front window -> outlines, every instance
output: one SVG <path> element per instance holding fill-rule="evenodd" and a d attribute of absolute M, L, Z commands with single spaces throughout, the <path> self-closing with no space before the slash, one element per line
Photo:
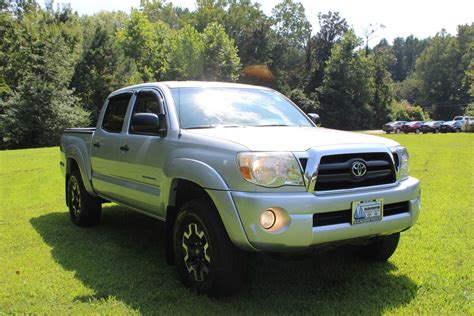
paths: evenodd
<path fill-rule="evenodd" d="M 201 88 L 192 87 L 188 88 L 177 88 L 171 89 L 179 115 L 181 127 L 185 129 L 194 128 L 259 126 L 313 126 L 307 118 L 303 115 L 301 111 L 292 104 L 285 98 L 276 92 L 268 90 L 247 88 Z"/>

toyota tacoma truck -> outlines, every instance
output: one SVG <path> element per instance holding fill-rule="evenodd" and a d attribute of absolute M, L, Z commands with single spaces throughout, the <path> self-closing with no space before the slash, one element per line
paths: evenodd
<path fill-rule="evenodd" d="M 74 128 L 65 130 L 60 143 L 61 169 L 65 177 L 65 196 L 72 222 L 80 227 L 99 224 L 102 203 L 114 202 L 165 222 L 165 249 L 167 262 L 175 265 L 180 280 L 195 292 L 213 296 L 230 295 L 241 287 L 246 267 L 246 255 L 251 252 L 264 252 L 276 254 L 310 252 L 322 246 L 353 244 L 360 255 L 369 261 L 385 261 L 395 252 L 401 233 L 415 224 L 420 213 L 420 194 L 419 181 L 408 174 L 408 152 L 394 140 L 374 136 L 322 128 L 317 124 L 319 117 L 315 114 L 307 115 L 286 97 L 272 89 L 248 85 L 211 82 L 162 82 L 131 86 L 110 93 L 101 110 L 96 128 Z"/>

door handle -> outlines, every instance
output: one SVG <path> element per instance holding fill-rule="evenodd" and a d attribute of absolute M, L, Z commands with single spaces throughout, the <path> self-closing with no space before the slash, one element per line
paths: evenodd
<path fill-rule="evenodd" d="M 126 151 L 125 152 L 129 151 L 129 149 L 128 145 L 124 145 L 120 147 L 121 152 L 122 151 Z"/>
<path fill-rule="evenodd" d="M 93 145 L 95 148 L 99 148 L 101 146 L 100 142 L 95 142 L 97 143 L 93 143 Z"/>

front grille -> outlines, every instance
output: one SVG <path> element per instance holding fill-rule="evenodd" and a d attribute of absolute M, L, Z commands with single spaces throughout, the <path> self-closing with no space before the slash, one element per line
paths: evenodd
<path fill-rule="evenodd" d="M 359 153 L 357 154 L 344 154 L 323 156 L 320 162 L 316 184 L 315 191 L 322 191 L 357 188 L 393 183 L 397 180 L 394 167 L 391 157 L 388 153 Z M 359 178 L 354 176 L 351 171 L 351 166 L 353 162 L 358 160 L 364 162 L 367 167 L 367 171 L 365 175 Z"/>
<path fill-rule="evenodd" d="M 333 211 L 334 212 L 318 213 L 313 215 L 313 227 L 318 227 L 338 224 L 347 223 L 351 223 L 352 210 L 350 208 L 349 210 Z M 387 217 L 395 215 L 409 212 L 409 201 L 389 204 L 383 205 L 383 217 Z"/>

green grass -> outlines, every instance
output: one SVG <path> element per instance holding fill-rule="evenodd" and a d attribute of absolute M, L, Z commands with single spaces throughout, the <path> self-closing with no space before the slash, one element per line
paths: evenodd
<path fill-rule="evenodd" d="M 73 226 L 69 220 L 63 197 L 64 184 L 58 167 L 59 155 L 58 148 L 49 148 L 0 152 L 0 313 L 82 314 L 167 313 L 218 314 L 229 313 L 274 314 L 302 313 L 323 314 L 346 313 L 379 314 L 474 314 L 474 134 L 451 134 L 447 135 L 393 135 L 389 137 L 408 147 L 411 155 L 411 174 L 422 181 L 422 211 L 417 226 L 403 233 L 398 250 L 388 263 L 366 264 L 342 250 L 297 260 L 274 259 L 263 255 L 250 256 L 248 279 L 242 292 L 236 296 L 219 300 L 193 295 L 177 281 L 174 268 L 166 265 L 162 246 L 163 224 L 118 206 L 105 205 L 101 226 L 85 229 Z"/>

